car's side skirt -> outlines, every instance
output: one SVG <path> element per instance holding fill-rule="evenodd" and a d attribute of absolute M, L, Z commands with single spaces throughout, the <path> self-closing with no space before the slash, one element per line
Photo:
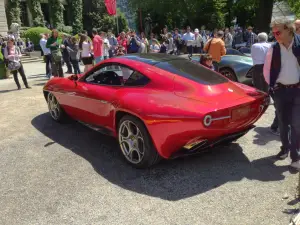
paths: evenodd
<path fill-rule="evenodd" d="M 94 130 L 102 134 L 110 136 L 114 136 L 112 131 L 104 127 L 94 125 L 88 124 L 84 122 L 80 121 L 77 121 L 87 127 L 89 127 L 89 128 Z"/>

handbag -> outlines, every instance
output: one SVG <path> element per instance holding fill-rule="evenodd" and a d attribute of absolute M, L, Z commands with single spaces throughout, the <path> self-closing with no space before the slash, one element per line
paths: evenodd
<path fill-rule="evenodd" d="M 62 54 L 60 50 L 61 49 L 56 49 L 58 50 L 52 50 L 51 53 L 53 58 L 55 62 L 60 62 L 62 59 Z"/>
<path fill-rule="evenodd" d="M 14 57 L 14 61 L 8 61 L 7 68 L 9 69 L 7 70 L 14 71 L 18 70 L 21 66 L 21 65 L 20 61 L 16 61 Z M 17 53 L 16 48 L 18 47 L 15 47 L 15 54 Z M 7 46 L 7 51 L 9 51 L 8 47 Z"/>

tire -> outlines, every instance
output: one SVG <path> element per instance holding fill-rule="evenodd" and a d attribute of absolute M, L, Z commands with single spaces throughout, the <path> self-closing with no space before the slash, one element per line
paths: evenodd
<path fill-rule="evenodd" d="M 52 93 L 48 93 L 47 98 L 47 102 L 49 111 L 51 118 L 57 122 L 58 122 L 62 123 L 67 121 L 68 119 L 67 115 L 62 108 L 56 98 Z"/>
<path fill-rule="evenodd" d="M 219 74 L 220 73 L 224 76 L 232 81 L 236 82 L 238 81 L 236 76 L 233 70 L 229 68 L 223 68 L 219 70 Z"/>
<path fill-rule="evenodd" d="M 161 158 L 154 146 L 150 135 L 142 121 L 135 117 L 130 115 L 126 115 L 122 117 L 118 125 L 118 139 L 121 150 L 124 157 L 128 163 L 137 168 L 146 168 L 150 167 L 159 162 Z"/>

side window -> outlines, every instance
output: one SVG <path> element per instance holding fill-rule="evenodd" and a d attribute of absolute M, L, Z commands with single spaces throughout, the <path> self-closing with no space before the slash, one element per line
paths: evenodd
<path fill-rule="evenodd" d="M 136 71 L 134 72 L 133 72 L 131 76 L 129 78 L 125 83 L 125 86 L 143 86 L 150 82 L 150 79 L 147 77 Z"/>
<path fill-rule="evenodd" d="M 129 68 L 117 65 L 111 64 L 112 65 L 107 65 L 99 68 L 95 68 L 95 70 L 90 73 L 85 79 L 86 82 L 89 83 L 103 85 L 119 86 L 123 86 L 125 81 L 128 79 L 133 72 L 133 70 L 129 69 Z"/>

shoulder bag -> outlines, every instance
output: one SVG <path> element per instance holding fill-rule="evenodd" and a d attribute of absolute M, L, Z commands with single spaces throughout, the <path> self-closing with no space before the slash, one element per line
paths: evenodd
<path fill-rule="evenodd" d="M 20 61 L 16 61 L 15 58 L 15 57 L 14 55 L 14 59 L 13 61 L 9 60 L 8 63 L 7 68 L 8 66 L 8 70 L 13 71 L 14 71 L 18 70 L 21 66 L 21 65 Z M 17 54 L 19 54 L 19 51 L 16 50 L 17 47 L 15 45 L 15 55 Z M 9 49 L 7 46 L 7 50 L 9 54 Z"/>

